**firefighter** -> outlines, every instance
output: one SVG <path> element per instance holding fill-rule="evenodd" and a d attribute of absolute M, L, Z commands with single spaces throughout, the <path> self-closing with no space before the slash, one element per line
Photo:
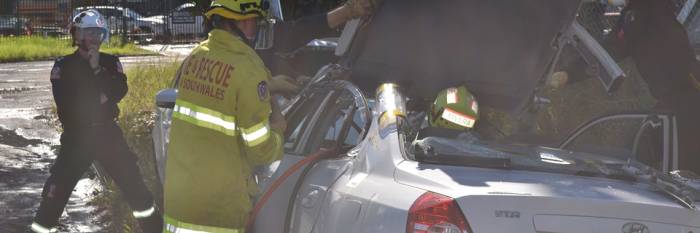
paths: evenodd
<path fill-rule="evenodd" d="M 130 151 L 120 129 L 115 120 L 119 112 L 117 105 L 127 92 L 126 76 L 123 72 L 122 65 L 117 57 L 99 52 L 100 44 L 106 41 L 109 33 L 105 25 L 105 20 L 96 10 L 89 10 L 80 13 L 73 18 L 70 30 L 75 44 L 79 48 L 73 54 L 57 59 L 51 72 L 50 78 L 59 119 L 63 127 L 61 138 L 61 148 L 55 162 L 50 170 L 51 174 L 44 186 L 40 205 L 30 229 L 37 233 L 56 232 L 59 218 L 77 182 L 94 161 L 98 161 L 122 191 L 141 227 L 144 232 L 159 232 L 162 227 L 162 218 L 155 205 L 154 200 L 144 183 L 136 163 L 137 159 L 136 155 Z"/>
<path fill-rule="evenodd" d="M 631 0 L 623 11 L 620 25 L 616 30 L 615 55 L 622 57 L 631 57 L 636 64 L 637 70 L 647 85 L 652 95 L 657 101 L 656 110 L 671 112 L 675 114 L 678 125 L 679 168 L 700 174 L 700 111 L 700 74 L 694 52 L 690 44 L 685 28 L 677 20 L 673 10 L 673 2 L 669 0 Z"/>
<path fill-rule="evenodd" d="M 174 108 L 169 147 L 169 156 L 166 166 L 165 195 L 165 232 L 201 231 L 206 232 L 243 232 L 252 206 L 250 197 L 256 194 L 256 185 L 251 175 L 253 167 L 270 163 L 281 157 L 283 141 L 282 136 L 286 128 L 286 122 L 279 109 L 271 99 L 270 93 L 283 92 L 287 87 L 273 83 L 270 72 L 253 48 L 267 47 L 265 38 L 271 39 L 267 16 L 269 3 L 261 0 L 217 0 L 212 2 L 205 15 L 213 28 L 206 41 L 202 42 L 183 62 L 177 100 Z M 327 23 L 346 19 L 347 15 L 329 14 L 322 22 Z"/>
<path fill-rule="evenodd" d="M 270 90 L 268 84 L 271 75 L 253 48 L 259 24 L 266 23 L 267 4 L 261 0 L 214 0 L 205 15 L 211 22 L 214 29 L 209 32 L 208 39 L 200 44 L 183 62 L 177 100 L 174 108 L 166 168 L 165 191 L 165 227 L 163 232 L 243 232 L 251 206 L 250 196 L 255 186 L 251 176 L 252 167 L 270 163 L 281 156 L 283 141 L 282 136 L 286 127 L 286 122 L 279 109 L 271 104 Z"/>

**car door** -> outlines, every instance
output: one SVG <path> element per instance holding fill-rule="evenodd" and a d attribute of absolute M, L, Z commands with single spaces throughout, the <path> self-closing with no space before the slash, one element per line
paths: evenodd
<path fill-rule="evenodd" d="M 676 120 L 673 115 L 660 113 L 629 113 L 627 114 L 617 114 L 599 117 L 581 125 L 560 143 L 559 148 L 564 149 L 604 155 L 625 159 L 635 159 L 664 172 L 678 170 L 678 145 Z"/>
<path fill-rule="evenodd" d="M 332 188 L 339 178 L 349 172 L 354 164 L 355 157 L 347 154 L 363 140 L 369 126 L 370 112 L 364 97 L 353 85 L 347 82 L 333 82 L 339 84 L 327 107 L 313 128 L 305 146 L 312 151 L 318 148 L 335 148 L 335 153 L 329 158 L 321 160 L 307 168 L 303 177 L 298 182 L 290 197 L 293 202 L 292 208 L 287 210 L 288 215 L 285 221 L 285 232 L 303 233 L 317 232 L 316 226 L 323 208 L 338 195 L 332 195 Z M 355 210 L 347 207 L 348 212 L 359 213 L 359 205 L 355 205 Z"/>
<path fill-rule="evenodd" d="M 317 85 L 310 87 L 300 95 L 289 108 L 285 109 L 285 114 L 287 121 L 287 130 L 285 134 L 284 154 L 281 160 L 268 167 L 263 167 L 256 169 L 256 175 L 264 194 L 272 183 L 283 175 L 285 171 L 308 156 L 312 153 L 311 148 L 305 146 L 312 129 L 327 106 L 335 91 Z M 260 210 L 257 219 L 264 219 L 264 221 L 256 221 L 254 227 L 254 232 L 283 232 L 286 215 L 286 210 L 289 203 L 289 198 L 296 183 L 300 176 L 301 171 L 298 171 L 285 178 L 286 179 L 270 196 L 268 200 Z M 270 173 L 269 177 L 264 173 Z"/>

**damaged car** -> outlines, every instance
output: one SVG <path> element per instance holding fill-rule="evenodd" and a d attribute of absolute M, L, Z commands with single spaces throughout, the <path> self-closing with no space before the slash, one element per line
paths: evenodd
<path fill-rule="evenodd" d="M 428 127 L 424 124 L 426 108 L 437 92 L 447 87 L 467 85 L 481 104 L 514 114 L 536 104 L 535 91 L 551 73 L 565 44 L 577 43 L 592 64 L 602 66 L 601 83 L 612 92 L 622 72 L 580 29 L 575 20 L 580 0 L 480 1 L 476 0 L 442 1 L 384 0 L 373 18 L 352 21 L 347 24 L 335 50 L 337 61 L 320 69 L 306 88 L 286 105 L 285 113 L 288 123 L 282 159 L 258 174 L 258 181 L 262 190 L 251 217 L 266 221 L 254 221 L 252 232 L 477 232 L 700 232 L 700 187 L 695 175 L 677 170 L 677 138 L 673 116 L 661 113 L 640 113 L 618 114 L 593 119 L 553 146 L 484 137 L 474 132 L 453 131 Z M 156 96 L 159 118 L 154 132 L 157 160 L 161 177 L 167 155 L 167 128 L 177 92 L 169 88 Z M 628 121 L 634 132 L 628 143 L 614 148 L 595 143 L 595 131 L 613 121 Z M 640 153 L 644 152 L 644 134 L 650 131 L 661 131 L 660 150 L 651 150 L 659 162 L 654 164 L 639 162 Z"/>

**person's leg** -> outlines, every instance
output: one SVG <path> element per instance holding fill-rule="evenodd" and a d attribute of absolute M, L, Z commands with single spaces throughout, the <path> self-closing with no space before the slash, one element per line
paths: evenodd
<path fill-rule="evenodd" d="M 102 151 L 97 157 L 100 163 L 115 182 L 123 193 L 133 212 L 133 216 L 138 220 L 143 232 L 161 232 L 163 223 L 162 215 L 156 207 L 155 200 L 144 183 L 143 178 L 136 163 L 137 159 L 136 155 L 131 152 L 123 137 L 121 130 L 115 125 L 106 127 L 104 136 L 104 141 L 100 143 Z"/>
<path fill-rule="evenodd" d="M 93 162 L 93 158 L 88 148 L 81 148 L 78 143 L 74 143 L 70 140 L 62 140 L 62 146 L 55 162 L 51 168 L 51 174 L 43 187 L 42 198 L 39 208 L 35 216 L 33 224 L 29 227 L 35 232 L 51 232 L 51 229 L 58 225 L 58 220 L 61 215 L 76 184 L 83 174 Z"/>
<path fill-rule="evenodd" d="M 697 174 L 700 174 L 700 92 L 686 94 L 683 98 L 678 100 L 676 109 L 675 109 L 678 126 L 679 168 L 681 170 L 690 170 Z"/>

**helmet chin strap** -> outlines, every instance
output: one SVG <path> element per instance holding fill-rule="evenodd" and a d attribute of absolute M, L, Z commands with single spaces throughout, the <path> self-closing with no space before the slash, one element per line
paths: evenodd
<path fill-rule="evenodd" d="M 84 39 L 80 39 L 78 45 L 79 49 L 86 51 L 87 51 L 87 48 L 86 43 Z"/>
<path fill-rule="evenodd" d="M 90 51 L 88 44 L 85 39 L 81 39 L 77 41 L 76 45 L 77 45 L 79 50 L 85 53 L 91 52 Z"/>
<path fill-rule="evenodd" d="M 246 36 L 238 26 L 234 24 L 231 24 L 231 27 L 234 33 L 235 33 L 249 46 L 254 49 L 255 41 L 255 39 L 252 39 L 252 40 Z"/>
<path fill-rule="evenodd" d="M 250 47 L 254 49 L 255 43 L 254 38 L 253 40 L 249 39 L 235 23 L 225 23 L 230 30 L 232 32 L 239 37 Z M 213 21 L 214 27 L 220 27 L 225 25 L 217 25 L 221 22 L 216 18 L 221 18 L 221 16 L 217 15 L 215 15 L 211 17 L 213 17 Z"/>
<path fill-rule="evenodd" d="M 77 44 L 79 49 L 83 51 L 84 52 L 88 52 L 89 50 L 88 46 L 86 45 L 88 44 L 85 39 L 80 39 L 78 44 L 77 42 Z"/>

